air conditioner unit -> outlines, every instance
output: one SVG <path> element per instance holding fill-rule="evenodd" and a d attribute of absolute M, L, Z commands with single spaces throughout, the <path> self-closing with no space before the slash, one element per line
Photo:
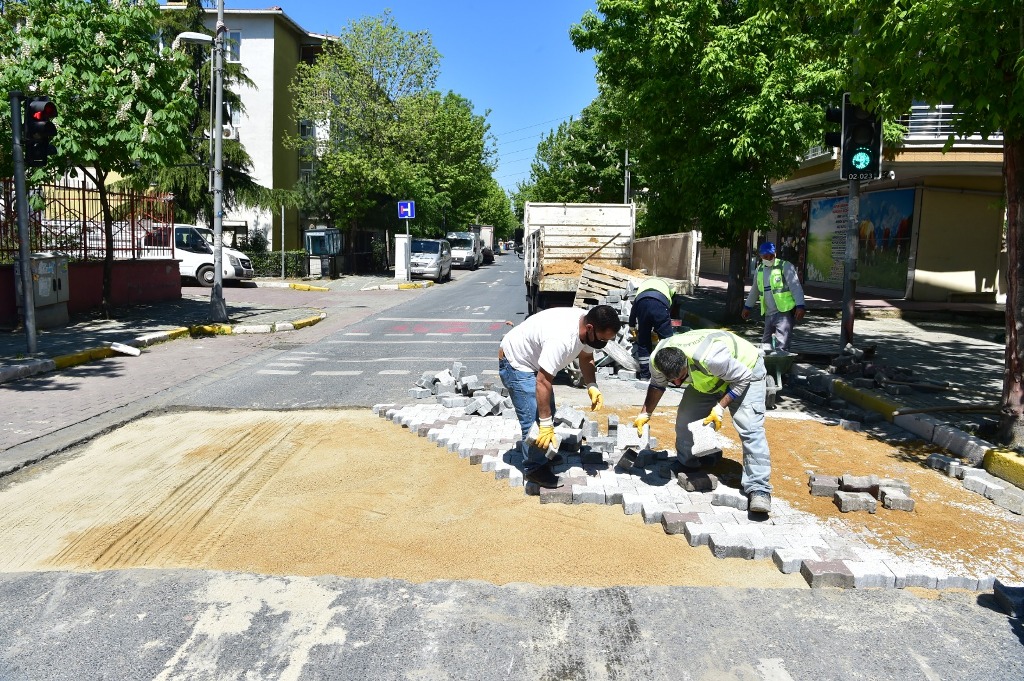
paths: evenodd
<path fill-rule="evenodd" d="M 230 125 L 223 125 L 222 128 L 222 135 L 223 139 L 229 139 L 234 140 L 238 139 L 238 129 Z"/>

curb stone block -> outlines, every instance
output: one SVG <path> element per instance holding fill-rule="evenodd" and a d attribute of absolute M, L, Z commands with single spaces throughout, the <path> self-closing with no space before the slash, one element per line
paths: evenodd
<path fill-rule="evenodd" d="M 932 442 L 937 445 L 957 454 L 962 457 L 971 465 L 979 465 L 983 460 L 986 452 L 994 448 L 992 444 L 950 426 L 942 425 L 936 427 Z"/>
<path fill-rule="evenodd" d="M 837 491 L 833 496 L 833 501 L 842 513 L 865 510 L 872 514 L 876 512 L 877 508 L 877 501 L 869 494 L 865 492 L 853 492 Z"/>
<path fill-rule="evenodd" d="M 800 572 L 811 588 L 833 587 L 844 588 L 854 588 L 854 576 L 852 572 L 843 561 L 835 560 L 824 561 L 804 560 L 800 567 Z"/>
<path fill-rule="evenodd" d="M 846 565 L 854 576 L 854 588 L 895 588 L 895 576 L 882 561 L 847 561 Z"/>
<path fill-rule="evenodd" d="M 995 504 L 1018 515 L 1024 514 L 1024 491 L 1009 487 L 994 495 L 992 500 Z"/>
<path fill-rule="evenodd" d="M 882 560 L 884 564 L 894 574 L 894 587 L 899 589 L 909 587 L 914 587 L 932 589 L 936 588 L 940 571 L 932 567 L 915 565 L 896 558 Z"/>

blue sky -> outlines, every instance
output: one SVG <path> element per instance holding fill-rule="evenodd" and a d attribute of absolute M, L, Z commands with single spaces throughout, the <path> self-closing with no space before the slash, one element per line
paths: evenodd
<path fill-rule="evenodd" d="M 578 53 L 569 40 L 568 29 L 597 4 L 594 0 L 522 0 L 512 3 L 460 0 L 343 0 L 336 2 L 320 0 L 287 0 L 278 4 L 291 19 L 310 32 L 336 34 L 351 20 L 366 16 L 377 16 L 390 9 L 397 24 L 405 31 L 428 30 L 442 58 L 437 88 L 442 91 L 451 90 L 471 100 L 478 115 L 490 110 L 488 121 L 497 142 L 499 167 L 493 175 L 504 188 L 513 190 L 517 182 L 527 178 L 538 140 L 562 121 L 579 114 L 597 95 L 593 53 Z M 250 2 L 237 4 L 227 0 L 227 9 L 253 9 L 267 7 Z"/>

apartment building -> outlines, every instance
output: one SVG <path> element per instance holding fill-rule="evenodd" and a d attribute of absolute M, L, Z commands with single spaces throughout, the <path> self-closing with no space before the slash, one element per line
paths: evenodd
<path fill-rule="evenodd" d="M 281 8 L 276 6 L 265 9 L 224 9 L 229 47 L 224 59 L 240 63 L 254 86 L 235 88 L 244 106 L 244 113 L 232 112 L 232 120 L 226 122 L 224 134 L 240 140 L 253 161 L 252 175 L 259 184 L 274 189 L 293 189 L 303 173 L 298 152 L 285 146 L 284 139 L 299 132 L 294 116 L 290 89 L 298 64 L 313 62 L 327 36 L 308 32 L 286 15 Z M 297 249 L 302 247 L 302 227 L 299 212 L 293 208 L 265 210 L 242 206 L 226 213 L 223 222 L 226 239 L 261 232 L 268 237 L 272 250 L 287 249 Z M 217 14 L 216 9 L 205 9 L 204 24 L 212 33 L 216 28 Z M 185 3 L 167 0 L 161 10 L 172 11 L 182 8 Z"/>

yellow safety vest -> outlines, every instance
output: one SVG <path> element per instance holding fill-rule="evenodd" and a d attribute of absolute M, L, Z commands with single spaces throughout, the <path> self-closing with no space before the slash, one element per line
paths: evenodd
<path fill-rule="evenodd" d="M 781 312 L 787 312 L 795 308 L 796 304 L 793 296 L 785 280 L 783 269 L 787 261 L 776 258 L 769 275 L 770 292 L 773 296 L 777 309 Z M 756 280 L 760 295 L 760 308 L 762 316 L 765 314 L 766 308 L 763 271 L 764 267 L 763 261 L 756 269 Z"/>
<path fill-rule="evenodd" d="M 703 361 L 711 348 L 716 342 L 725 344 L 734 358 L 752 370 L 760 357 L 758 350 L 754 345 L 732 333 L 716 329 L 699 329 L 673 336 L 660 342 L 651 355 L 651 363 L 655 365 L 655 359 L 658 352 L 665 347 L 674 347 L 683 352 L 687 359 L 687 365 L 693 386 L 698 392 L 709 394 L 724 392 L 727 388 L 725 381 L 713 375 L 705 368 Z"/>
<path fill-rule="evenodd" d="M 672 288 L 668 282 L 659 278 L 650 278 L 641 282 L 640 286 L 637 290 L 637 297 L 646 291 L 651 290 L 663 294 L 670 305 L 673 297 Z"/>

